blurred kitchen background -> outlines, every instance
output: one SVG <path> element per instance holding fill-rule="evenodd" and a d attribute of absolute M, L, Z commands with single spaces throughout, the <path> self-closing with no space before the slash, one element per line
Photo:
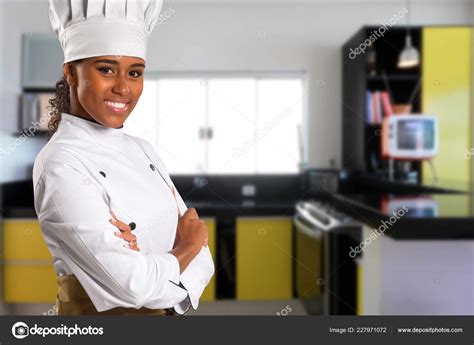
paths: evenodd
<path fill-rule="evenodd" d="M 412 1 L 340 0 L 169 0 L 164 3 L 161 17 L 148 46 L 145 89 L 140 102 L 125 124 L 127 132 L 149 140 L 159 152 L 183 198 L 206 219 L 210 232 L 209 244 L 216 264 L 216 273 L 205 292 L 198 310 L 187 315 L 293 315 L 354 314 L 363 315 L 444 314 L 457 315 L 474 314 L 474 201 L 473 197 L 474 131 L 474 2 L 469 0 L 416 0 Z M 54 314 L 56 285 L 49 252 L 43 242 L 33 205 L 32 163 L 47 140 L 44 129 L 47 102 L 62 71 L 62 51 L 50 27 L 47 0 L 0 0 L 1 102 L 0 119 L 1 247 L 0 314 Z"/>

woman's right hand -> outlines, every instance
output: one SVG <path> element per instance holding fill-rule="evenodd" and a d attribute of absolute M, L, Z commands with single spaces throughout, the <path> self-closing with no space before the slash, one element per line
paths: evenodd
<path fill-rule="evenodd" d="M 204 221 L 200 220 L 196 211 L 194 208 L 189 208 L 184 215 L 179 214 L 178 224 L 176 233 L 176 237 L 173 249 L 169 253 L 175 255 L 179 262 L 180 268 L 180 273 L 183 273 L 191 261 L 199 254 L 202 249 L 202 246 L 207 245 L 208 231 L 207 227 Z"/>
<path fill-rule="evenodd" d="M 208 238 L 208 229 L 204 221 L 200 219 L 195 208 L 188 208 L 184 215 L 179 214 L 175 245 L 176 246 L 183 244 L 188 244 L 193 245 L 200 249 L 203 246 L 207 246 Z"/>

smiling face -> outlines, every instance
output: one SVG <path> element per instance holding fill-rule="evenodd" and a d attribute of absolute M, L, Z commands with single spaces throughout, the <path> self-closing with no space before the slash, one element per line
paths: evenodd
<path fill-rule="evenodd" d="M 137 103 L 143 89 L 143 75 L 145 67 L 143 59 L 135 57 L 98 56 L 64 64 L 64 73 L 70 87 L 70 113 L 101 124 L 106 127 L 117 128 L 121 127 Z"/>

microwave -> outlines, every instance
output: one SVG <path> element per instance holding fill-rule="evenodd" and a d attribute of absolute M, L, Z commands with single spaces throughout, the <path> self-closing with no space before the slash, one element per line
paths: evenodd
<path fill-rule="evenodd" d="M 20 108 L 19 131 L 38 131 L 43 132 L 47 131 L 49 119 L 50 119 L 49 100 L 55 97 L 54 92 L 38 92 L 32 93 L 24 93 L 21 95 Z"/>

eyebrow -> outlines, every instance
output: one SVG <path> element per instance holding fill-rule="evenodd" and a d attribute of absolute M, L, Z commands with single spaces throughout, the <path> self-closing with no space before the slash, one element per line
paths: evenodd
<path fill-rule="evenodd" d="M 118 65 L 118 62 L 115 60 L 105 59 L 102 59 L 94 61 L 94 63 L 106 63 L 116 65 Z M 145 68 L 145 64 L 141 63 L 136 63 L 134 64 L 133 64 L 129 67 L 141 67 Z"/>

